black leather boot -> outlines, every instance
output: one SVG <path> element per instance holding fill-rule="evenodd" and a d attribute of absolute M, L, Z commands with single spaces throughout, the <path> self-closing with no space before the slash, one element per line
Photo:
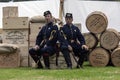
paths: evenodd
<path fill-rule="evenodd" d="M 83 55 L 82 57 L 79 57 L 78 63 L 77 67 L 82 68 L 83 68 L 84 59 Z"/>
<path fill-rule="evenodd" d="M 45 67 L 46 69 L 50 69 L 50 67 L 49 56 L 43 56 Z"/>
<path fill-rule="evenodd" d="M 43 69 L 43 66 L 40 60 L 40 58 L 37 63 L 37 68 L 39 69 Z"/>
<path fill-rule="evenodd" d="M 67 66 L 68 69 L 72 69 L 72 64 L 69 52 L 68 50 L 66 50 L 62 51 L 62 52 L 66 62 Z"/>

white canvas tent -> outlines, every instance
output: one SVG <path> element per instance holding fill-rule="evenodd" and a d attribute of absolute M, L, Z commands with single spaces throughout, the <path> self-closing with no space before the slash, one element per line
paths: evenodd
<path fill-rule="evenodd" d="M 38 15 L 43 15 L 43 12 L 47 10 L 50 10 L 52 12 L 53 16 L 55 16 L 57 19 L 59 16 L 59 1 L 57 0 L 44 0 L 42 1 L 30 1 L 18 2 L 14 2 L 0 3 L 0 28 L 2 28 L 2 14 L 3 16 L 2 8 L 8 6 L 18 6 L 19 16 L 20 17 L 30 17 Z"/>
<path fill-rule="evenodd" d="M 75 1 L 71 0 L 65 0 L 64 5 L 64 13 L 70 12 L 73 13 L 74 21 L 75 23 L 80 22 L 82 25 L 82 32 L 87 32 L 88 30 L 86 28 L 85 22 L 87 17 L 91 12 L 96 11 L 100 11 L 104 13 L 105 13 L 106 17 L 107 15 L 108 21 L 108 28 L 113 28 L 119 31 L 120 33 L 120 2 L 110 1 L 88 1 L 74 0 Z"/>
<path fill-rule="evenodd" d="M 89 1 L 73 0 L 75 1 L 71 0 L 64 0 L 64 8 L 63 10 L 64 14 L 68 12 L 69 12 L 73 13 L 74 23 L 81 23 L 82 25 L 82 32 L 88 32 L 88 30 L 87 30 L 85 25 L 85 21 L 88 15 L 89 14 L 94 11 L 100 11 L 104 13 L 105 13 L 108 18 L 108 27 L 116 29 L 119 31 L 120 31 L 120 15 L 119 17 L 120 13 L 120 2 L 110 1 Z M 17 2 L 12 2 L 4 3 L 0 3 L 0 26 L 2 29 L 2 7 L 9 6 L 18 6 L 19 12 L 19 17 L 23 17 L 26 16 L 30 17 L 38 15 L 43 15 L 43 12 L 47 10 L 50 10 L 52 13 L 54 17 L 58 18 L 59 16 L 59 10 L 60 4 L 60 0 L 44 0 L 40 1 L 33 1 Z"/>

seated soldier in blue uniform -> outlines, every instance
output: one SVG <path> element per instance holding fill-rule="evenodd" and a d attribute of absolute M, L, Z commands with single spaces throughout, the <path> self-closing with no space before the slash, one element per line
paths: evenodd
<path fill-rule="evenodd" d="M 54 47 L 56 44 L 58 32 L 58 28 L 57 25 L 55 25 L 53 24 L 52 15 L 50 11 L 46 11 L 45 10 L 44 15 L 46 22 L 45 27 L 44 25 L 38 34 L 37 38 L 36 39 L 36 43 L 34 47 L 29 50 L 29 53 L 30 55 L 37 64 L 38 66 L 38 68 L 43 68 L 43 67 L 40 60 L 41 56 L 43 56 L 45 67 L 45 68 L 50 69 L 49 56 L 53 55 L 55 52 L 55 47 Z"/>
<path fill-rule="evenodd" d="M 88 48 L 85 44 L 85 40 L 83 36 L 78 28 L 77 26 L 76 28 L 76 26 L 72 24 L 73 18 L 72 14 L 70 13 L 66 13 L 65 19 L 66 23 L 61 29 L 60 32 L 62 34 L 59 34 L 65 38 L 63 38 L 61 37 L 60 43 L 64 44 L 62 45 L 61 46 L 62 49 L 61 50 L 63 54 L 67 64 L 68 68 L 71 68 L 72 66 L 71 59 L 70 58 L 69 51 L 71 51 L 75 53 L 73 54 L 79 58 L 79 60 L 77 62 L 77 68 L 83 68 L 84 57 L 85 59 L 86 55 L 87 51 L 88 53 Z M 64 41 L 64 43 L 61 42 Z M 63 49 L 65 50 L 62 50 Z"/>

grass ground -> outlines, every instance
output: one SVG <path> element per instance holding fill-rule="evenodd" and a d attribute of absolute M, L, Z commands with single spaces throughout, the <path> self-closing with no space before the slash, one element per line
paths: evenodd
<path fill-rule="evenodd" d="M 120 80 L 120 68 L 118 67 L 109 66 L 105 67 L 93 67 L 85 65 L 84 64 L 84 69 L 74 69 L 70 70 L 66 69 L 58 69 L 54 70 L 56 69 L 48 70 L 42 69 L 38 69 L 27 67 L 15 68 L 14 70 L 13 68 L 7 69 L 8 68 L 2 69 L 4 68 L 0 69 L 0 80 Z"/>

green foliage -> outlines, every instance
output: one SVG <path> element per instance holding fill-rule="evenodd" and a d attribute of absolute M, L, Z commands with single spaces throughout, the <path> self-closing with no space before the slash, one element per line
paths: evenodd
<path fill-rule="evenodd" d="M 108 67 L 94 67 L 88 66 L 86 63 L 84 66 L 84 69 L 71 69 L 73 70 L 67 69 L 55 69 L 57 70 L 53 69 L 49 70 L 42 69 L 38 69 L 27 67 L 18 68 L 12 69 L 0 69 L 0 80 L 120 80 L 120 68 L 118 67 L 106 66 Z"/>

